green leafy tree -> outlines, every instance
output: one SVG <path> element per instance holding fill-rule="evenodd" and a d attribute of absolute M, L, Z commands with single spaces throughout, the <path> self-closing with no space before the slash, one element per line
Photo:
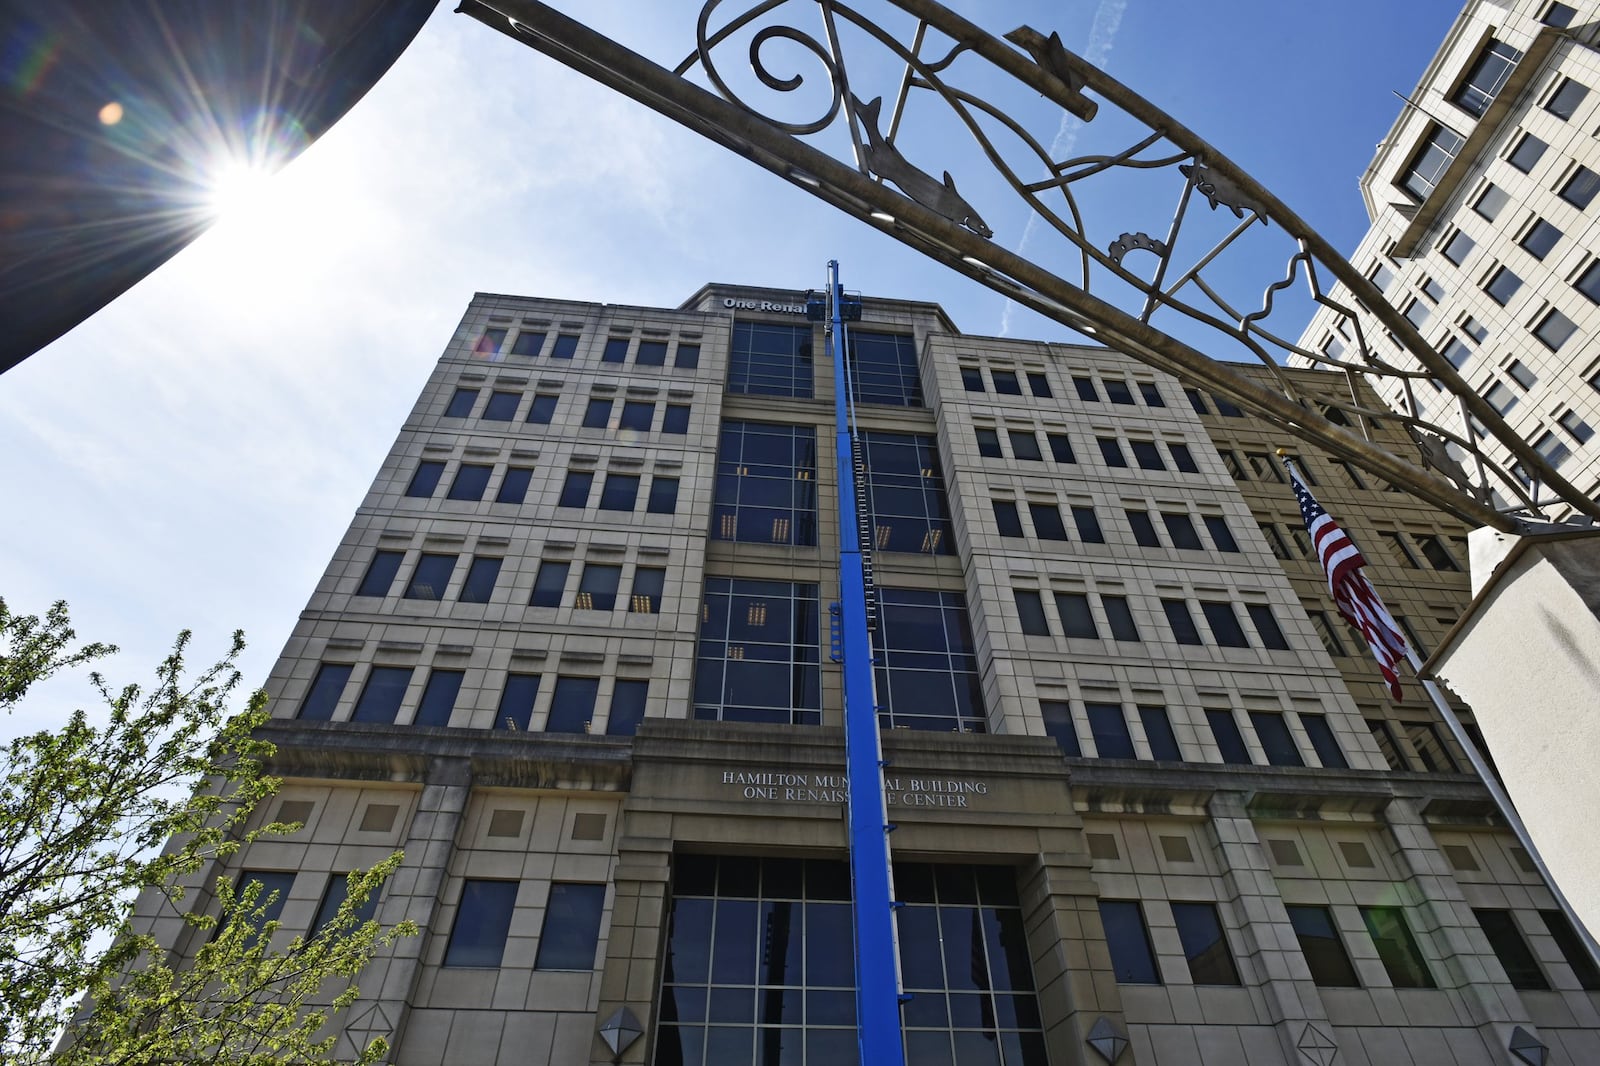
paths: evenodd
<path fill-rule="evenodd" d="M 88 678 L 105 707 L 94 716 L 77 710 L 62 726 L 10 739 L 0 757 L 0 1061 L 65 1063 L 330 1062 L 334 1039 L 317 1037 L 331 1016 L 358 996 L 352 980 L 369 958 L 396 936 L 416 933 L 410 923 L 385 932 L 359 915 L 360 906 L 401 860 L 399 852 L 364 874 L 352 874 L 345 904 L 315 938 L 295 937 L 286 947 L 271 947 L 277 927 L 258 884 L 236 890 L 226 877 L 216 879 L 221 918 L 182 905 L 186 880 L 264 833 L 290 832 L 292 826 L 247 827 L 254 809 L 279 786 L 263 769 L 274 748 L 252 734 L 266 716 L 264 692 L 249 696 L 240 714 L 228 707 L 240 686 L 241 633 L 223 660 L 191 677 L 184 662 L 191 634 L 183 632 L 158 668 L 153 686 L 113 689 L 97 671 Z M 0 711 L 12 712 L 33 687 L 64 671 L 96 663 L 117 650 L 104 644 L 77 644 L 64 603 L 42 616 L 14 615 L 0 599 Z M 141 891 L 197 929 L 220 929 L 190 960 L 177 960 L 128 920 L 134 899 Z M 357 1061 L 375 1061 L 387 1051 L 380 1038 Z M 85 992 L 95 1009 L 71 1019 Z M 66 1026 L 60 1051 L 49 1053 Z"/>

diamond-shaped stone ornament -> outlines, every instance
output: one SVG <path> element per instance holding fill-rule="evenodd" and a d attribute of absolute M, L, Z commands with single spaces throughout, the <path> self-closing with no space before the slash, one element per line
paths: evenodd
<path fill-rule="evenodd" d="M 1094 1024 L 1087 1035 L 1086 1042 L 1092 1048 L 1109 1064 L 1115 1063 L 1128 1046 L 1129 1042 L 1125 1035 L 1107 1018 L 1102 1016 Z"/>
<path fill-rule="evenodd" d="M 643 1027 L 631 1010 L 625 1006 L 620 1008 L 604 1021 L 599 1028 L 599 1035 L 615 1056 L 619 1056 L 628 1047 L 643 1033 Z"/>
<path fill-rule="evenodd" d="M 1334 1066 L 1338 1053 L 1338 1046 L 1332 1035 L 1314 1023 L 1307 1022 L 1296 1044 L 1297 1049 L 1304 1060 L 1316 1066 Z"/>

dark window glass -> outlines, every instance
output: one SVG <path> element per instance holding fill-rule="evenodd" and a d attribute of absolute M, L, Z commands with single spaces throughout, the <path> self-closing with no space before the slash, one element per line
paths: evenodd
<path fill-rule="evenodd" d="M 622 569 L 619 565 L 589 563 L 584 567 L 575 604 L 576 609 L 607 611 L 614 609 Z"/>
<path fill-rule="evenodd" d="M 1008 370 L 992 369 L 990 372 L 996 394 L 1011 395 L 1022 395 L 1022 390 L 1016 372 Z"/>
<path fill-rule="evenodd" d="M 816 725 L 821 723 L 819 625 L 817 587 L 810 584 L 707 577 L 703 604 L 695 679 L 695 715 L 696 719 Z"/>
<path fill-rule="evenodd" d="M 598 678 L 558 676 L 556 682 L 545 726 L 545 733 L 587 734 L 593 717 L 599 682 Z"/>
<path fill-rule="evenodd" d="M 808 546 L 816 544 L 816 433 L 811 427 L 728 421 L 722 427 L 717 465 L 711 536 L 715 540 Z"/>
<path fill-rule="evenodd" d="M 904 725 L 916 730 L 984 732 L 986 718 L 978 672 L 978 664 L 964 597 L 960 593 L 890 588 L 880 588 L 880 622 L 873 634 L 881 724 L 889 728 Z"/>
<path fill-rule="evenodd" d="M 330 877 L 328 886 L 320 903 L 314 920 L 308 934 L 308 939 L 315 937 L 334 920 L 339 909 L 348 897 L 349 874 L 335 874 Z M 381 894 L 381 888 L 369 893 L 356 908 L 354 916 L 358 926 L 375 918 Z"/>
<path fill-rule="evenodd" d="M 1583 166 L 1578 166 L 1559 191 L 1558 195 L 1567 202 L 1580 209 L 1587 208 L 1600 188 L 1600 175 Z"/>
<path fill-rule="evenodd" d="M 986 391 L 981 368 L 961 367 L 960 373 L 964 391 L 981 393 Z"/>
<path fill-rule="evenodd" d="M 1133 405 L 1135 401 L 1131 389 L 1125 380 L 1118 378 L 1108 378 L 1103 382 L 1107 397 L 1113 404 Z"/>
<path fill-rule="evenodd" d="M 1150 470 L 1165 470 L 1165 465 L 1159 450 L 1154 441 L 1132 440 L 1130 444 L 1136 461 L 1140 468 Z"/>
<path fill-rule="evenodd" d="M 512 881 L 465 880 L 443 963 L 446 967 L 473 967 L 496 968 L 500 965 L 520 883 Z"/>
<path fill-rule="evenodd" d="M 1030 390 L 1035 397 L 1044 398 L 1053 398 L 1053 393 L 1050 387 L 1049 382 L 1045 374 L 1036 372 L 1028 372 L 1027 377 Z"/>
<path fill-rule="evenodd" d="M 1586 87 L 1570 78 L 1563 78 L 1558 88 L 1544 106 L 1544 110 L 1565 120 L 1570 120 L 1586 96 L 1588 91 Z"/>
<path fill-rule="evenodd" d="M 501 558 L 475 557 L 472 561 L 459 597 L 460 602 L 475 603 L 486 603 L 490 602 L 502 563 Z"/>
<path fill-rule="evenodd" d="M 1322 767 L 1334 769 L 1347 769 L 1349 765 L 1324 715 L 1303 713 L 1299 716 Z"/>
<path fill-rule="evenodd" d="M 1068 540 L 1068 536 L 1058 509 L 1055 504 L 1030 502 L 1028 506 L 1035 533 L 1040 539 L 1062 541 Z"/>
<path fill-rule="evenodd" d="M 1206 709 L 1205 713 L 1209 727 L 1224 764 L 1241 765 L 1250 765 L 1252 761 L 1242 735 L 1232 711 L 1224 709 Z"/>
<path fill-rule="evenodd" d="M 1269 764 L 1280 766 L 1305 766 L 1282 713 L 1251 711 L 1249 716 Z"/>
<path fill-rule="evenodd" d="M 1555 246 L 1563 235 L 1558 228 L 1542 219 L 1537 219 L 1520 241 L 1519 245 L 1536 259 L 1543 260 Z"/>
<path fill-rule="evenodd" d="M 880 551 L 926 554 L 953 554 L 953 538 L 936 441 L 932 436 L 869 431 L 860 435 L 861 453 L 865 463 L 868 506 L 875 528 L 874 543 Z"/>
<path fill-rule="evenodd" d="M 1086 376 L 1074 376 L 1072 380 L 1077 394 L 1080 399 L 1087 401 L 1099 402 L 1100 398 L 1093 378 Z"/>
<path fill-rule="evenodd" d="M 1220 552 L 1235 553 L 1240 551 L 1239 546 L 1225 520 L 1222 516 L 1212 515 L 1203 515 L 1202 519 L 1215 546 Z"/>
<path fill-rule="evenodd" d="M 1166 707 L 1153 705 L 1141 705 L 1138 710 L 1153 759 L 1157 761 L 1182 761 L 1182 755 Z"/>
<path fill-rule="evenodd" d="M 1168 622 L 1176 641 L 1181 644 L 1200 645 L 1202 641 L 1188 604 L 1184 599 L 1162 599 L 1161 603 Z"/>
<path fill-rule="evenodd" d="M 482 420 L 510 422 L 514 417 L 521 400 L 521 394 L 516 392 L 493 391 L 481 416 Z"/>
<path fill-rule="evenodd" d="M 994 429 L 980 428 L 975 430 L 976 439 L 980 456 L 991 458 L 1002 458 L 1003 454 L 997 433 Z"/>
<path fill-rule="evenodd" d="M 1514 168 L 1524 173 L 1530 172 L 1549 147 L 1545 141 L 1525 132 L 1506 160 Z"/>
<path fill-rule="evenodd" d="M 551 354 L 552 359 L 572 359 L 576 352 L 579 339 L 578 335 L 559 334 L 556 339 Z"/>
<path fill-rule="evenodd" d="M 847 336 L 853 396 L 856 402 L 918 407 L 923 405 L 913 336 L 853 329 Z"/>
<path fill-rule="evenodd" d="M 530 726 L 533 707 L 540 685 L 540 675 L 508 673 L 493 726 L 495 730 L 527 731 Z"/>
<path fill-rule="evenodd" d="M 1548 931 L 1583 989 L 1587 991 L 1600 991 L 1600 971 L 1589 955 L 1575 929 L 1561 910 L 1540 910 L 1540 915 Z"/>
<path fill-rule="evenodd" d="M 1141 396 L 1148 407 L 1166 407 L 1164 398 L 1159 389 L 1153 382 L 1138 382 L 1137 386 Z"/>
<path fill-rule="evenodd" d="M 582 509 L 587 506 L 593 482 L 594 473 L 583 471 L 569 471 L 566 476 L 557 506 Z"/>
<path fill-rule="evenodd" d="M 561 605 L 565 586 L 569 574 L 570 564 L 566 562 L 543 561 L 537 573 L 529 606 L 546 607 L 557 607 Z"/>
<path fill-rule="evenodd" d="M 355 594 L 362 597 L 383 597 L 388 594 L 404 556 L 402 551 L 381 550 L 376 552 Z"/>
<path fill-rule="evenodd" d="M 1399 182 L 1400 186 L 1419 201 L 1425 200 L 1432 192 L 1441 176 L 1458 153 L 1464 141 L 1457 133 L 1437 125 L 1432 128 L 1407 167 Z"/>
<path fill-rule="evenodd" d="M 992 500 L 992 506 L 999 534 L 1003 537 L 1022 537 L 1024 534 L 1017 507 L 1014 502 L 1003 500 Z"/>
<path fill-rule="evenodd" d="M 1207 415 L 1211 413 L 1206 404 L 1202 393 L 1198 389 L 1186 387 L 1182 390 L 1196 413 L 1202 415 Z"/>
<path fill-rule="evenodd" d="M 1190 516 L 1186 513 L 1162 512 L 1162 518 L 1170 540 L 1175 548 L 1186 550 L 1203 550 L 1203 544 Z"/>
<path fill-rule="evenodd" d="M 1473 911 L 1495 954 L 1501 963 L 1513 988 L 1520 990 L 1548 990 L 1550 986 L 1509 910 L 1473 908 Z"/>
<path fill-rule="evenodd" d="M 545 341 L 546 334 L 542 332 L 520 331 L 512 349 L 512 354 L 529 357 L 537 357 L 542 349 Z"/>
<path fill-rule="evenodd" d="M 1521 287 L 1523 280 L 1508 268 L 1499 267 L 1484 286 L 1484 291 L 1497 303 L 1504 306 Z"/>
<path fill-rule="evenodd" d="M 1080 540 L 1087 543 L 1105 543 L 1105 538 L 1096 513 L 1092 506 L 1073 506 L 1071 510 Z"/>
<path fill-rule="evenodd" d="M 1096 440 L 1104 462 L 1110 467 L 1127 467 L 1128 463 L 1117 438 L 1107 438 L 1101 437 Z"/>
<path fill-rule="evenodd" d="M 445 467 L 444 462 L 425 460 L 420 462 L 404 494 L 408 497 L 429 498 L 434 494 Z"/>
<path fill-rule="evenodd" d="M 666 571 L 662 568 L 638 567 L 635 571 L 629 605 L 630 613 L 658 614 L 660 610 Z"/>
<path fill-rule="evenodd" d="M 1038 444 L 1037 437 L 1033 431 L 1009 430 L 1008 435 L 1014 458 L 1019 460 L 1042 461 L 1043 456 Z"/>
<path fill-rule="evenodd" d="M 1087 595 L 1080 593 L 1065 593 L 1057 592 L 1054 597 L 1064 634 L 1071 638 L 1097 639 L 1099 635 L 1090 607 Z"/>
<path fill-rule="evenodd" d="M 1118 595 L 1101 595 L 1101 602 L 1111 629 L 1113 638 L 1120 641 L 1141 641 L 1140 635 L 1126 597 Z"/>
<path fill-rule="evenodd" d="M 735 322 L 730 350 L 727 391 L 731 393 L 773 395 L 797 398 L 813 397 L 813 330 L 808 326 L 745 322 Z"/>
<path fill-rule="evenodd" d="M 1041 596 L 1038 591 L 1014 589 L 1013 594 L 1023 633 L 1030 635 L 1049 636 L 1050 632 L 1046 619 Z"/>
<path fill-rule="evenodd" d="M 1437 726 L 1431 722 L 1406 721 L 1399 723 L 1404 730 L 1426 772 L 1456 773 L 1458 768 Z"/>
<path fill-rule="evenodd" d="M 1122 706 L 1110 703 L 1086 702 L 1085 706 L 1089 727 L 1094 740 L 1097 757 L 1131 759 L 1137 757 Z"/>
<path fill-rule="evenodd" d="M 581 424 L 583 428 L 591 428 L 606 429 L 609 424 L 613 403 L 612 399 L 592 398 L 588 402 L 583 419 Z"/>
<path fill-rule="evenodd" d="M 493 471 L 493 465 L 483 464 L 463 463 L 458 469 L 446 499 L 461 501 L 481 501 Z"/>
<path fill-rule="evenodd" d="M 1221 647 L 1249 647 L 1248 641 L 1232 604 L 1226 601 L 1201 601 L 1201 609 L 1216 641 Z"/>
<path fill-rule="evenodd" d="M 635 736 L 645 715 L 648 695 L 648 680 L 616 680 L 614 685 L 605 735 L 614 736 Z"/>
<path fill-rule="evenodd" d="M 1380 719 L 1366 719 L 1366 724 L 1376 744 L 1393 771 L 1408 771 L 1412 769 L 1407 763 L 1399 749 L 1396 739 L 1387 721 Z"/>
<path fill-rule="evenodd" d="M 1174 465 L 1179 472 L 1199 473 L 1199 468 L 1191 450 L 1187 445 L 1180 442 L 1168 442 L 1168 449 L 1172 457 Z"/>
<path fill-rule="evenodd" d="M 1076 459 L 1069 437 L 1062 433 L 1047 433 L 1046 436 L 1053 460 L 1062 463 L 1075 463 Z"/>
<path fill-rule="evenodd" d="M 1171 906 L 1192 979 L 1196 985 L 1237 985 L 1241 983 L 1215 904 L 1202 902 L 1173 902 Z"/>
<path fill-rule="evenodd" d="M 1361 914 L 1391 982 L 1396 988 L 1432 988 L 1436 987 L 1418 946 L 1404 918 L 1401 907 L 1360 907 Z"/>
<path fill-rule="evenodd" d="M 1335 926 L 1330 909 L 1322 906 L 1286 905 L 1288 916 L 1315 984 L 1320 987 L 1360 987 L 1360 982 Z"/>
<path fill-rule="evenodd" d="M 1537 376 L 1519 361 L 1514 360 L 1507 368 L 1507 374 L 1524 389 L 1531 389 L 1537 382 Z"/>
<path fill-rule="evenodd" d="M 1264 648 L 1272 650 L 1290 650 L 1290 646 L 1269 605 L 1260 604 L 1247 604 L 1246 609 L 1256 630 Z"/>
<path fill-rule="evenodd" d="M 298 717 L 304 720 L 330 721 L 352 671 L 352 665 L 322 663 L 302 704 Z"/>
<path fill-rule="evenodd" d="M 625 362 L 627 352 L 631 343 L 631 339 L 626 337 L 614 337 L 607 339 L 601 358 L 601 363 L 621 363 Z"/>
<path fill-rule="evenodd" d="M 635 508 L 640 482 L 638 475 L 612 473 L 608 473 L 603 484 L 599 505 L 599 509 L 617 511 L 631 511 Z"/>
<path fill-rule="evenodd" d="M 1558 351 L 1576 332 L 1577 326 L 1559 310 L 1551 309 L 1540 321 L 1533 331 L 1537 339 L 1551 351 Z"/>
<path fill-rule="evenodd" d="M 465 418 L 469 416 L 475 404 L 479 390 L 472 388 L 458 387 L 453 394 L 448 404 L 444 417 L 453 418 Z"/>
<path fill-rule="evenodd" d="M 1490 184 L 1483 191 L 1473 205 L 1474 212 L 1489 221 L 1495 221 L 1501 211 L 1509 201 L 1509 197 L 1507 193 L 1496 185 Z"/>
<path fill-rule="evenodd" d="M 665 409 L 662 427 L 662 432 L 670 434 L 687 434 L 691 409 L 689 405 L 675 404 L 668 404 Z"/>
<path fill-rule="evenodd" d="M 1040 707 L 1046 734 L 1054 739 L 1065 754 L 1072 756 L 1081 756 L 1081 751 L 1069 705 L 1067 701 L 1040 700 Z"/>
<path fill-rule="evenodd" d="M 235 900 L 242 902 L 253 886 L 257 886 L 248 912 L 240 916 L 254 932 L 244 940 L 246 949 L 255 947 L 265 926 L 279 921 L 293 884 L 296 875 L 292 872 L 246 870 L 241 872 L 235 887 L 236 891 Z M 218 925 L 213 939 L 227 927 L 226 916 Z"/>
<path fill-rule="evenodd" d="M 412 724 L 422 726 L 448 726 L 464 677 L 464 671 L 455 670 L 433 669 L 430 673 Z"/>
<path fill-rule="evenodd" d="M 1475 247 L 1475 241 L 1460 230 L 1456 230 L 1440 249 L 1443 256 L 1454 265 L 1460 266 Z"/>
<path fill-rule="evenodd" d="M 536 394 L 526 420 L 529 424 L 547 424 L 551 422 L 559 401 L 559 396 L 550 394 Z"/>
<path fill-rule="evenodd" d="M 1457 572 L 1460 568 L 1443 545 L 1442 538 L 1429 534 L 1413 534 L 1413 537 L 1424 557 L 1436 570 L 1447 572 Z"/>
<path fill-rule="evenodd" d="M 420 558 L 404 593 L 404 598 L 431 600 L 441 600 L 453 574 L 457 559 L 457 555 L 424 553 Z"/>
<path fill-rule="evenodd" d="M 675 514 L 679 488 L 679 478 L 656 475 L 652 479 L 647 505 L 647 513 L 664 514 Z"/>
<path fill-rule="evenodd" d="M 655 406 L 653 402 L 628 400 L 624 402 L 618 426 L 619 429 L 645 433 L 650 431 L 654 417 Z"/>
<path fill-rule="evenodd" d="M 1162 547 L 1160 540 L 1148 512 L 1140 510 L 1130 510 L 1125 512 L 1137 544 L 1144 547 Z"/>
<path fill-rule="evenodd" d="M 1097 903 L 1105 932 L 1115 978 L 1119 984 L 1162 984 L 1145 922 L 1139 902 L 1100 899 Z"/>
<path fill-rule="evenodd" d="M 351 717 L 352 721 L 390 723 L 396 722 L 399 709 L 412 675 L 412 669 L 408 667 L 390 667 L 374 666 L 371 671 L 356 704 Z"/>
<path fill-rule="evenodd" d="M 1458 370 L 1463 367 L 1473 354 L 1472 349 L 1456 337 L 1452 336 L 1447 339 L 1441 354 Z M 1348 463 L 1344 469 L 1349 470 Z"/>
<path fill-rule="evenodd" d="M 532 468 L 520 467 L 509 467 L 498 489 L 495 502 L 510 504 L 522 504 L 525 500 L 528 488 L 531 482 Z"/>
<path fill-rule="evenodd" d="M 1464 81 L 1451 98 L 1453 102 L 1471 114 L 1480 117 L 1484 115 L 1489 105 L 1498 94 L 1521 55 L 1520 51 L 1501 41 L 1490 41 L 1479 55 Z"/>
<path fill-rule="evenodd" d="M 1551 2 L 1540 19 L 1543 24 L 1559 28 L 1567 28 L 1577 16 L 1577 11 L 1567 4 L 1558 2 Z"/>
<path fill-rule="evenodd" d="M 697 344 L 691 344 L 679 343 L 676 349 L 674 359 L 674 367 L 678 369 L 698 369 L 701 347 Z"/>
<path fill-rule="evenodd" d="M 641 340 L 636 357 L 636 365 L 645 366 L 664 366 L 668 345 L 666 341 L 648 340 Z"/>

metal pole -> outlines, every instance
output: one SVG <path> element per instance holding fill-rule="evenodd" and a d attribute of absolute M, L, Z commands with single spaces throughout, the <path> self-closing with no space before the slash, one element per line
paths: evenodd
<path fill-rule="evenodd" d="M 1508 795 L 1502 788 L 1471 738 L 1436 684 L 1422 675 L 1422 663 L 1417 654 L 1408 644 L 1406 658 L 1417 678 L 1455 738 L 1467 755 L 1472 766 L 1490 793 L 1499 811 L 1532 861 L 1561 910 L 1582 942 L 1592 961 L 1600 968 L 1600 946 L 1578 916 L 1553 877 Z"/>
<path fill-rule="evenodd" d="M 837 261 L 828 262 L 829 321 L 826 341 L 834 372 L 842 667 L 848 786 L 848 814 L 856 963 L 858 1041 L 862 1066 L 905 1066 L 900 1015 L 900 992 L 882 750 L 878 724 L 861 529 L 859 523 L 855 461 L 846 366 L 847 348 Z"/>

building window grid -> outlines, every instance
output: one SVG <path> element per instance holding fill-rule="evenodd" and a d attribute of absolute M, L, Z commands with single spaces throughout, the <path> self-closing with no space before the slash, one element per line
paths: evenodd
<path fill-rule="evenodd" d="M 1521 52 L 1505 42 L 1492 39 L 1480 53 L 1461 84 L 1451 96 L 1452 102 L 1474 116 L 1481 118 L 1502 88 L 1521 56 Z"/>
<path fill-rule="evenodd" d="M 914 340 L 911 335 L 860 330 L 853 330 L 847 336 L 853 398 L 856 402 L 911 407 L 923 407 L 923 401 Z"/>
<path fill-rule="evenodd" d="M 727 392 L 731 393 L 769 395 L 797 398 L 810 398 L 814 395 L 813 372 L 813 327 L 751 322 L 735 322 L 730 343 Z"/>
<path fill-rule="evenodd" d="M 817 542 L 816 464 L 817 460 L 816 432 L 812 427 L 729 421 L 723 424 L 718 458 L 711 539 L 813 547 Z"/>
<path fill-rule="evenodd" d="M 986 732 L 986 719 L 976 655 L 964 597 L 959 592 L 882 588 L 880 592 L 880 620 L 873 637 L 881 725 L 938 731 Z"/>
<path fill-rule="evenodd" d="M 703 603 L 695 680 L 695 715 L 696 719 L 810 725 L 821 724 L 819 627 L 817 585 L 708 576 Z"/>
<path fill-rule="evenodd" d="M 868 504 L 875 530 L 875 545 L 881 551 L 937 555 L 954 554 L 953 537 L 936 442 L 931 436 L 867 430 L 861 434 L 865 462 Z"/>

